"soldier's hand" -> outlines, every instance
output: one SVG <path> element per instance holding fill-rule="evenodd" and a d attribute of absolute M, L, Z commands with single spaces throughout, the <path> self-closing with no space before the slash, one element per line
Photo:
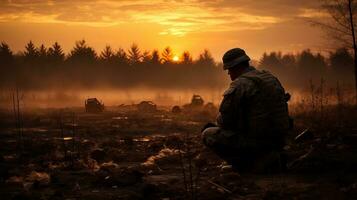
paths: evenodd
<path fill-rule="evenodd" d="M 205 125 L 201 130 L 201 134 L 205 129 L 212 127 L 217 127 L 217 125 L 213 123 L 210 122 L 206 124 Z"/>

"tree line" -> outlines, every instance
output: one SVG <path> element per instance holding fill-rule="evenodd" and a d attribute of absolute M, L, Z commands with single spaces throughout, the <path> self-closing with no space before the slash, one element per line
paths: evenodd
<path fill-rule="evenodd" d="M 345 48 L 340 48 L 336 50 L 329 52 L 328 55 L 323 55 L 319 53 L 313 53 L 308 49 L 296 54 L 285 54 L 278 52 L 264 53 L 259 62 L 259 67 L 272 72 L 284 83 L 290 87 L 295 88 L 306 88 L 311 82 L 320 83 L 323 78 L 323 82 L 327 83 L 332 87 L 336 86 L 337 83 L 345 85 L 353 88 L 354 78 L 353 74 L 354 72 L 354 60 L 349 50 Z"/>
<path fill-rule="evenodd" d="M 199 87 L 205 84 L 209 87 L 214 87 L 218 85 L 220 81 L 217 75 L 222 71 L 218 69 L 214 60 L 209 51 L 205 50 L 199 55 L 197 59 L 193 59 L 192 55 L 187 51 L 183 52 L 178 62 L 173 60 L 174 55 L 171 47 L 166 47 L 161 53 L 158 50 L 146 51 L 141 50 L 135 43 L 126 51 L 121 48 L 115 50 L 110 46 L 106 46 L 102 51 L 97 53 L 94 49 L 87 44 L 85 40 L 80 40 L 75 43 L 75 45 L 69 53 L 65 54 L 60 44 L 56 42 L 48 48 L 43 45 L 37 46 L 31 41 L 26 44 L 25 49 L 21 52 L 14 54 L 6 43 L 1 43 L 0 48 L 1 87 L 7 87 L 15 84 L 20 87 L 25 88 L 36 89 L 56 87 L 96 87 L 100 86 L 121 87 L 142 86 L 165 87 Z"/>
<path fill-rule="evenodd" d="M 37 46 L 31 41 L 27 43 L 23 51 L 14 54 L 8 44 L 2 42 L 0 46 L 0 85 L 2 89 L 16 86 L 26 89 L 41 89 L 83 87 L 88 88 L 108 87 L 121 88 L 139 86 L 177 88 L 223 88 L 227 86 L 228 80 L 227 76 L 222 69 L 222 64 L 215 61 L 208 50 L 204 50 L 195 60 L 188 51 L 183 52 L 178 61 L 173 60 L 174 56 L 171 47 L 166 47 L 161 53 L 157 50 L 148 51 L 140 49 L 135 43 L 127 50 L 121 48 L 117 49 L 107 46 L 101 51 L 97 52 L 87 44 L 85 40 L 79 40 L 69 53 L 65 54 L 60 44 L 56 42 L 48 48 L 43 45 Z M 311 79 L 318 81 L 322 78 L 334 84 L 338 81 L 342 83 L 353 83 L 353 57 L 347 49 L 342 48 L 331 52 L 327 56 L 317 53 L 313 53 L 309 50 L 305 50 L 297 54 L 284 54 L 280 52 L 264 53 L 258 63 L 258 68 L 269 70 L 280 78 L 284 85 L 290 88 L 305 88 Z"/>

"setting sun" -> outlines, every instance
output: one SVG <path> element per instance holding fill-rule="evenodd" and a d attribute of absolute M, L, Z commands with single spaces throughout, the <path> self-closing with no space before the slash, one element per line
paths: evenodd
<path fill-rule="evenodd" d="M 177 62 L 178 60 L 179 62 L 179 58 L 176 54 L 173 58 L 173 61 Z"/>

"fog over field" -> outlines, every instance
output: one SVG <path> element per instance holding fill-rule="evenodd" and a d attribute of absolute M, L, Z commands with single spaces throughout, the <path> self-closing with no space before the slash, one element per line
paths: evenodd
<path fill-rule="evenodd" d="M 128 50 L 122 49 L 115 49 L 108 45 L 101 51 L 95 51 L 84 39 L 76 42 L 73 48 L 69 53 L 65 53 L 60 44 L 56 42 L 52 46 L 36 45 L 31 41 L 26 44 L 23 51 L 14 53 L 9 45 L 4 42 L 0 45 L 1 60 L 0 66 L 2 70 L 0 84 L 3 100 L 8 99 L 12 91 L 19 89 L 27 105 L 55 106 L 64 105 L 81 105 L 85 98 L 96 97 L 103 100 L 106 105 L 131 104 L 143 100 L 150 100 L 161 105 L 183 104 L 189 101 L 193 94 L 202 95 L 207 102 L 220 103 L 224 90 L 228 87 L 230 82 L 228 74 L 224 71 L 220 60 L 215 60 L 209 50 L 205 49 L 198 55 L 192 55 L 189 51 L 185 51 L 181 54 L 175 54 L 171 47 L 167 47 L 162 50 L 144 50 L 134 43 Z M 288 93 L 293 94 L 292 99 L 296 100 L 309 93 L 313 89 L 323 88 L 325 93 L 337 88 L 350 91 L 353 87 L 353 59 L 351 54 L 345 47 L 330 52 L 326 55 L 312 52 L 308 49 L 295 54 L 280 52 L 273 52 L 265 53 L 257 60 L 252 60 L 251 65 L 261 70 L 267 70 L 277 76 Z"/>

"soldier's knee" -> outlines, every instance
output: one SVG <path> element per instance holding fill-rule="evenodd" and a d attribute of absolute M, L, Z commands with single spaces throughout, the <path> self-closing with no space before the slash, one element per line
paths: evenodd
<path fill-rule="evenodd" d="M 203 131 L 201 136 L 204 144 L 207 146 L 212 146 L 216 141 L 217 134 L 220 132 L 220 128 L 218 127 L 209 127 L 211 128 L 207 128 Z"/>

